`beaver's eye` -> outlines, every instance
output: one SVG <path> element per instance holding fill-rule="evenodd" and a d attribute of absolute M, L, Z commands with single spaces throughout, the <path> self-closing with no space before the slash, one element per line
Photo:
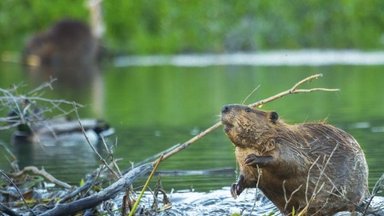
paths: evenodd
<path fill-rule="evenodd" d="M 248 112 L 252 112 L 252 109 L 248 107 L 246 107 L 245 110 L 245 112 L 250 113 Z"/>
<path fill-rule="evenodd" d="M 277 112 L 271 112 L 270 115 L 270 120 L 274 123 L 276 123 L 279 117 Z"/>

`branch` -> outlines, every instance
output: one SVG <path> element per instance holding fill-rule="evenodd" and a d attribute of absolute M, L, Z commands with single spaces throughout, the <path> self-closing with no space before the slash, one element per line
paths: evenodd
<path fill-rule="evenodd" d="M 106 188 L 99 192 L 90 196 L 65 204 L 60 203 L 56 205 L 53 209 L 46 211 L 38 216 L 50 216 L 69 215 L 73 215 L 78 212 L 87 209 L 94 207 L 98 205 L 102 202 L 110 199 L 114 197 L 119 192 L 131 185 L 134 180 L 139 177 L 148 173 L 153 168 L 152 164 L 145 164 L 135 168 L 123 176 L 118 180 Z"/>
<path fill-rule="evenodd" d="M 36 215 L 30 207 L 29 207 L 27 202 L 24 197 L 22 193 L 17 186 L 13 181 L 13 180 L 8 177 L 2 170 L 0 170 L 0 174 L 3 175 L 3 176 L 16 190 L 23 202 L 25 206 L 32 215 L 34 216 Z"/>
<path fill-rule="evenodd" d="M 318 88 L 304 89 L 299 89 L 299 87 L 305 83 L 306 83 L 319 78 L 322 77 L 322 74 L 316 74 L 311 76 L 310 76 L 300 81 L 287 90 L 279 93 L 275 95 L 259 101 L 249 105 L 248 106 L 255 108 L 270 102 L 291 94 L 307 93 L 317 91 L 323 91 L 330 92 L 339 91 L 339 89 Z M 184 143 L 175 145 L 163 152 L 163 156 L 162 160 L 165 160 L 175 154 L 181 151 L 186 148 L 193 143 L 206 135 L 216 129 L 220 127 L 222 124 L 221 122 L 217 122 L 217 123 L 185 142 Z"/>
<path fill-rule="evenodd" d="M 133 216 L 134 215 L 142 197 L 151 180 L 159 165 L 162 160 L 162 157 L 160 157 L 156 162 L 156 163 L 145 183 L 143 188 L 142 189 L 141 194 L 140 192 L 139 196 L 136 201 L 129 215 L 129 216 Z"/>
<path fill-rule="evenodd" d="M 0 203 L 0 212 L 2 212 L 8 215 L 13 216 L 19 216 L 21 215 L 15 212 L 11 209 L 4 205 L 5 204 Z"/>
<path fill-rule="evenodd" d="M 95 146 L 92 145 L 87 135 L 86 136 L 86 132 L 80 120 L 80 117 L 77 110 L 76 105 L 75 103 L 73 104 L 75 113 L 79 124 L 81 128 L 82 132 L 85 137 L 88 144 L 94 152 L 98 157 L 99 159 L 108 169 L 117 179 L 121 176 L 112 169 L 107 162 L 99 153 L 95 147 Z"/>
<path fill-rule="evenodd" d="M 377 196 L 384 187 L 384 175 L 383 173 L 377 182 L 376 182 L 374 187 L 373 187 L 371 195 L 364 201 L 363 201 L 361 205 L 364 209 L 363 211 L 363 215 L 366 215 L 371 212 L 376 210 L 376 208 L 370 209 L 369 208 L 374 197 Z M 365 208 L 364 206 L 365 204 Z"/>
<path fill-rule="evenodd" d="M 28 167 L 24 167 L 23 170 L 20 171 L 15 173 L 9 174 L 13 177 L 17 177 L 22 175 L 27 172 L 30 172 L 34 174 L 39 175 L 43 177 L 47 180 L 55 184 L 68 189 L 72 187 L 68 184 L 57 179 L 47 172 L 44 169 L 40 170 L 36 167 L 32 166 L 26 166 Z"/>
<path fill-rule="evenodd" d="M 297 83 L 291 88 L 285 91 L 279 93 L 275 95 L 259 101 L 255 103 L 248 105 L 251 107 L 257 108 L 267 103 L 278 99 L 291 94 L 306 93 L 308 93 L 316 91 L 321 91 L 332 92 L 339 91 L 339 89 L 318 88 L 304 89 L 298 89 L 299 86 L 305 83 L 319 78 L 322 77 L 322 74 L 317 74 L 308 77 L 302 80 Z"/>
<path fill-rule="evenodd" d="M 58 203 L 64 203 L 76 196 L 92 187 L 95 183 L 93 178 L 89 178 L 81 187 L 76 188 L 76 190 L 72 191 L 63 197 Z"/>

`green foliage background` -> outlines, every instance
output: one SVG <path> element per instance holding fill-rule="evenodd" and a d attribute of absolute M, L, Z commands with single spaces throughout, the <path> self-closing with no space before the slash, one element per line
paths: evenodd
<path fill-rule="evenodd" d="M 292 1 L 280 0 L 269 1 L 263 0 L 240 1 L 234 0 L 190 0 L 103 0 L 104 19 L 107 29 L 104 41 L 108 47 L 126 53 L 138 54 L 204 52 L 249 51 L 271 49 L 328 48 L 355 49 L 366 49 L 375 50 L 384 48 L 384 0 L 338 0 L 334 1 L 312 0 L 296 0 Z M 26 39 L 34 33 L 45 29 L 54 22 L 62 18 L 69 17 L 87 21 L 89 16 L 85 1 L 75 0 L 57 0 L 53 1 L 37 0 L 1 0 L 0 5 L 0 50 L 21 50 Z"/>

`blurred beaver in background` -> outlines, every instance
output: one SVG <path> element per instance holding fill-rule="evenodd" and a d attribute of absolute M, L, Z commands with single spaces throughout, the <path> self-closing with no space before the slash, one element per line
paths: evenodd
<path fill-rule="evenodd" d="M 101 51 L 99 41 L 93 35 L 89 26 L 80 21 L 68 19 L 65 19 L 58 22 L 46 31 L 39 33 L 29 40 L 23 52 L 23 63 L 28 66 L 27 71 L 34 82 L 48 81 L 50 77 L 57 78 L 59 84 L 72 87 L 80 87 L 90 85 L 94 76 L 98 73 L 96 64 L 99 59 Z"/>
<path fill-rule="evenodd" d="M 331 215 L 340 211 L 353 211 L 360 202 L 369 195 L 368 188 L 368 168 L 364 154 L 358 143 L 352 136 L 340 129 L 324 123 L 307 123 L 291 125 L 280 120 L 276 112 L 267 112 L 240 105 L 227 105 L 222 108 L 222 122 L 225 127 L 225 132 L 235 146 L 236 158 L 240 168 L 240 175 L 237 183 L 232 186 L 231 191 L 235 199 L 246 188 L 257 187 L 276 205 L 283 214 L 287 215 L 304 210 L 309 215 Z"/>

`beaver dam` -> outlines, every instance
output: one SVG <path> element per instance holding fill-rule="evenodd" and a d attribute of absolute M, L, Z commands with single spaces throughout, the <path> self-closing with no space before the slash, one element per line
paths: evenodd
<path fill-rule="evenodd" d="M 2 89 L 1 103 L 10 109 L 2 110 L 2 129 L 2 151 L 5 156 L 1 172 L 2 186 L 0 194 L 1 203 L 0 210 L 9 215 L 62 215 L 80 212 L 86 215 L 98 214 L 119 215 L 135 212 L 139 215 L 265 215 L 279 215 L 279 209 L 258 190 L 248 188 L 235 200 L 231 195 L 231 186 L 239 173 L 235 163 L 234 148 L 226 138 L 219 122 L 204 130 L 199 127 L 169 127 L 173 130 L 148 129 L 143 122 L 135 127 L 128 126 L 124 135 L 116 139 L 111 133 L 122 129 L 113 115 L 108 115 L 105 121 L 84 121 L 81 117 L 81 105 L 63 100 L 45 99 L 38 94 L 43 88 L 33 90 L 22 95 L 15 89 Z M 288 89 L 250 105 L 254 107 L 265 106 L 273 101 L 281 102 L 283 97 L 301 92 L 301 96 L 291 96 L 288 98 L 306 99 L 314 97 L 315 93 L 325 95 L 336 94 L 323 91 L 334 91 L 334 89 L 302 87 L 309 81 L 319 78 L 321 75 L 313 75 L 293 85 L 287 85 Z M 50 128 L 66 125 L 65 131 L 88 136 L 73 142 L 46 142 L 43 146 L 40 139 L 30 139 L 30 135 L 41 135 L 43 131 L 37 122 L 42 123 L 44 128 L 49 121 Z M 356 209 L 362 212 L 372 212 L 383 207 L 381 195 L 384 181 L 382 178 L 376 186 L 370 185 L 373 196 L 368 195 Z M 359 122 L 351 124 L 340 122 L 338 126 L 351 132 L 360 141 L 364 134 L 354 134 L 358 129 L 365 133 L 367 128 L 373 133 L 380 133 L 381 125 L 376 122 Z M 183 116 L 194 117 L 199 114 L 190 109 L 189 115 L 178 112 L 180 108 L 172 110 L 173 122 L 181 121 Z M 150 119 L 160 114 L 162 108 L 158 107 L 153 113 L 153 106 L 147 108 L 154 114 L 142 115 L 137 117 Z M 27 143 L 10 145 L 10 137 L 25 136 Z M 72 114 L 72 119 L 65 118 L 65 124 L 55 118 Z M 221 103 L 210 117 L 220 113 Z M 129 125 L 134 123 L 136 116 L 129 116 Z M 66 138 L 59 133 L 49 139 Z M 68 122 L 72 125 L 77 122 L 77 127 L 68 127 Z M 370 151 L 365 151 L 369 162 Z M 67 159 L 73 164 L 61 163 Z M 50 117 L 51 112 L 61 115 Z M 214 122 L 218 118 L 212 117 L 210 123 Z M 62 169 L 61 173 L 51 168 Z M 68 138 L 73 140 L 74 136 Z"/>

